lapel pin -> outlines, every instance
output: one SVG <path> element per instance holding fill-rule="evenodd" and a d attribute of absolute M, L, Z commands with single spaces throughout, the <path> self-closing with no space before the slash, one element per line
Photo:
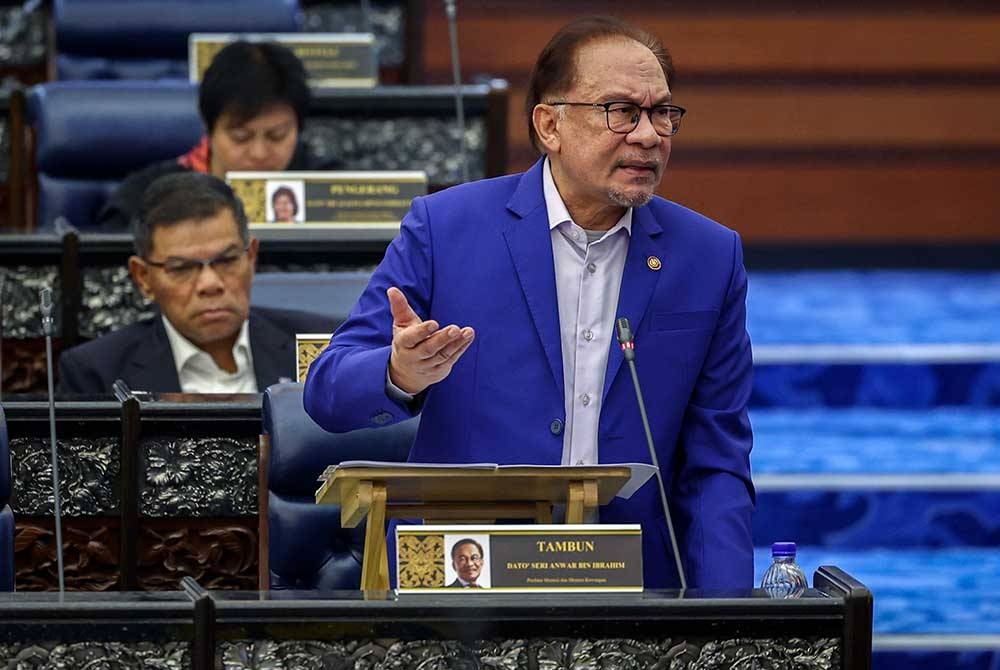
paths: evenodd
<path fill-rule="evenodd" d="M 662 264 L 659 258 L 655 256 L 649 256 L 647 259 L 647 266 L 654 271 L 658 271 L 662 268 Z"/>

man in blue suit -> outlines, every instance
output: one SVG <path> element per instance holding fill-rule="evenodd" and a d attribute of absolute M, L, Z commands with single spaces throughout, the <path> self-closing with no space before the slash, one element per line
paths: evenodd
<path fill-rule="evenodd" d="M 523 174 L 466 184 L 414 201 L 400 231 L 349 318 L 311 368 L 305 391 L 306 410 L 319 424 L 334 432 L 381 425 L 423 413 L 410 461 L 582 464 L 650 461 L 630 374 L 613 334 L 616 317 L 628 317 L 634 330 L 639 374 L 689 585 L 704 588 L 750 588 L 753 574 L 750 519 L 755 497 L 748 462 L 752 439 L 746 408 L 751 386 L 751 348 L 745 325 L 746 279 L 739 236 L 699 214 L 655 196 L 684 110 L 671 103 L 672 64 L 665 48 L 650 35 L 614 19 L 575 20 L 557 33 L 539 56 L 529 86 L 526 104 L 531 139 L 545 157 Z M 645 586 L 668 587 L 678 585 L 665 519 L 654 482 L 649 482 L 629 500 L 616 499 L 600 510 L 601 523 L 642 523 Z"/>

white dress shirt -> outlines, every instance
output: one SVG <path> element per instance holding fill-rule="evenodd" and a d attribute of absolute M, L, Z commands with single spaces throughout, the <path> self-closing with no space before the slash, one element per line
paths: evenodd
<path fill-rule="evenodd" d="M 598 463 L 599 422 L 605 376 L 614 327 L 623 271 L 631 232 L 632 208 L 628 209 L 618 222 L 606 232 L 587 231 L 573 222 L 553 180 L 549 163 L 547 158 L 543 167 L 543 189 L 551 234 L 560 324 L 566 413 L 562 465 L 588 465 Z"/>
<path fill-rule="evenodd" d="M 233 354 L 238 370 L 234 373 L 230 373 L 218 366 L 209 354 L 198 347 L 178 332 L 166 317 L 162 316 L 163 322 L 171 349 L 182 392 L 189 393 L 254 393 L 258 391 L 253 365 L 253 361 L 249 338 L 248 321 L 244 321 L 237 339 L 233 347 Z"/>

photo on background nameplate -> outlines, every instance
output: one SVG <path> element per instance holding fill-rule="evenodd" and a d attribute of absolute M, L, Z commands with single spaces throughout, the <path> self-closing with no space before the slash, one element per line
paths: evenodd
<path fill-rule="evenodd" d="M 271 223 L 302 223 L 306 221 L 306 206 L 304 182 L 300 180 L 266 180 L 266 222 Z"/>
<path fill-rule="evenodd" d="M 445 586 L 453 588 L 491 588 L 489 556 L 490 538 L 489 534 L 444 534 L 444 548 Z"/>

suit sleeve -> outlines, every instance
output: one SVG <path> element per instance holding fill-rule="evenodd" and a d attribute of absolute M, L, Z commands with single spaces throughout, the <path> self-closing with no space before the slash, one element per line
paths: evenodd
<path fill-rule="evenodd" d="M 334 336 L 326 349 L 311 365 L 305 385 L 304 403 L 307 412 L 324 430 L 343 432 L 365 427 L 377 427 L 409 418 L 414 414 L 411 408 L 388 397 L 386 393 L 386 372 L 391 348 L 392 320 L 386 290 L 394 286 L 402 290 L 414 311 L 423 319 L 428 318 L 433 287 L 431 235 L 426 204 L 422 198 L 416 198 L 401 225 L 400 235 L 389 245 L 385 256 L 347 319 Z"/>
<path fill-rule="evenodd" d="M 752 435 L 747 410 L 752 384 L 752 358 L 750 341 L 746 328 L 746 302 L 747 280 L 739 236 L 734 233 L 733 260 L 731 276 L 718 323 L 684 417 L 680 438 L 681 456 L 673 484 L 673 495 L 689 584 L 703 588 L 751 588 L 753 580 L 753 550 L 751 518 L 755 503 L 755 493 L 751 478 L 749 457 L 752 445 Z"/>
<path fill-rule="evenodd" d="M 58 369 L 58 379 L 57 392 L 63 394 L 96 394 L 105 393 L 110 390 L 103 388 L 103 382 L 98 371 L 92 368 L 73 350 L 67 350 L 60 355 Z"/>

